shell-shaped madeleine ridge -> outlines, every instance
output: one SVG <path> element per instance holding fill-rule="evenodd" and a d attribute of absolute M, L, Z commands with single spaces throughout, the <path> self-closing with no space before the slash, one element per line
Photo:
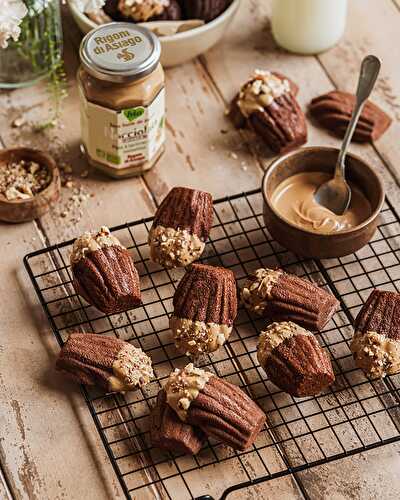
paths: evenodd
<path fill-rule="evenodd" d="M 314 335 L 295 324 L 290 322 L 271 324 L 261 336 L 257 354 L 260 363 L 273 383 L 286 392 L 297 397 L 316 395 L 333 383 L 335 378 L 329 357 L 319 344 Z"/>
<path fill-rule="evenodd" d="M 199 452 L 206 440 L 204 433 L 198 428 L 190 425 L 182 421 L 174 411 L 167 403 L 165 391 L 162 388 L 158 393 L 156 406 L 152 410 L 150 416 L 151 420 L 150 433 L 151 442 L 153 446 L 172 451 L 187 454 L 195 454 Z"/>
<path fill-rule="evenodd" d="M 174 317 L 185 319 L 207 323 L 232 326 L 234 320 L 237 314 L 237 295 L 236 284 L 233 272 L 227 269 L 220 267 L 201 264 L 196 263 L 190 266 L 180 282 L 174 295 L 173 303 L 174 307 Z"/>
<path fill-rule="evenodd" d="M 307 139 L 307 126 L 305 116 L 295 97 L 296 87 L 290 81 L 282 75 L 263 70 L 255 70 L 252 76 L 241 88 L 231 105 L 230 115 L 236 127 L 242 128 L 246 125 L 257 133 L 273 151 L 280 153 L 286 152 L 305 143 Z"/>
<path fill-rule="evenodd" d="M 339 303 L 335 296 L 308 280 L 285 272 L 281 269 L 274 270 L 266 268 L 260 268 L 250 275 L 242 288 L 241 295 L 243 303 L 249 311 L 277 321 L 292 321 L 311 330 L 319 330 L 323 328 L 338 308 Z"/>
<path fill-rule="evenodd" d="M 151 360 L 141 349 L 117 338 L 86 333 L 71 334 L 61 350 L 56 363 L 57 369 L 65 372 L 75 380 L 83 384 L 99 386 L 108 392 L 121 392 L 133 390 L 148 383 L 153 376 Z"/>
<path fill-rule="evenodd" d="M 359 332 L 375 332 L 394 340 L 400 340 L 400 294 L 395 292 L 385 291 L 375 289 L 370 295 L 357 316 L 355 323 L 355 330 Z"/>
<path fill-rule="evenodd" d="M 395 292 L 383 291 L 375 289 L 370 295 L 356 318 L 354 335 L 350 346 L 356 366 L 360 368 L 371 378 L 380 378 L 400 372 L 400 294 Z"/>
<path fill-rule="evenodd" d="M 141 299 L 139 275 L 128 250 L 120 246 L 107 246 L 89 253 L 83 258 L 72 264 L 73 284 L 76 292 L 88 302 L 106 314 L 112 314 L 130 309 L 140 304 Z"/>
<path fill-rule="evenodd" d="M 339 307 L 339 303 L 335 296 L 308 280 L 304 279 L 292 274 L 282 273 L 279 278 L 277 284 L 272 288 L 269 301 L 268 301 L 264 311 L 265 316 L 278 320 L 290 320 L 312 330 L 321 330 L 337 310 Z"/>
<path fill-rule="evenodd" d="M 254 130 L 274 152 L 283 153 L 290 151 L 297 147 L 301 146 L 307 142 L 307 126 L 305 116 L 296 99 L 291 93 L 286 93 L 275 100 L 272 105 L 266 107 L 263 112 L 256 112 L 249 117 L 249 122 Z"/>
<path fill-rule="evenodd" d="M 163 200 L 155 215 L 152 227 L 162 226 L 166 228 L 172 228 L 176 230 L 186 230 L 189 234 L 196 235 L 203 241 L 207 241 L 213 220 L 213 202 L 211 194 L 206 192 L 185 187 L 174 187 Z"/>
<path fill-rule="evenodd" d="M 355 95 L 345 92 L 336 90 L 312 99 L 309 109 L 312 116 L 324 127 L 339 136 L 343 137 L 350 120 L 355 101 Z M 363 109 L 355 129 L 353 140 L 360 142 L 371 142 L 380 138 L 390 125 L 392 121 L 390 117 L 381 109 L 371 101 L 367 101 Z"/>
<path fill-rule="evenodd" d="M 244 450 L 251 446 L 259 434 L 266 419 L 265 414 L 245 392 L 237 386 L 213 375 L 198 394 L 197 398 L 193 400 L 188 412 L 188 422 L 198 426 L 207 434 L 219 440 L 235 449 Z"/>

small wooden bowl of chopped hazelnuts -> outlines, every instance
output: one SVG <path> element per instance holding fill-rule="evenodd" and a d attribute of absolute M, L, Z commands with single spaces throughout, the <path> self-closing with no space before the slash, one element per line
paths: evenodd
<path fill-rule="evenodd" d="M 17 148 L 0 150 L 0 220 L 4 222 L 15 223 L 29 221 L 39 218 L 47 212 L 52 204 L 57 201 L 60 195 L 61 184 L 59 171 L 53 158 L 45 152 L 34 149 L 21 147 Z"/>

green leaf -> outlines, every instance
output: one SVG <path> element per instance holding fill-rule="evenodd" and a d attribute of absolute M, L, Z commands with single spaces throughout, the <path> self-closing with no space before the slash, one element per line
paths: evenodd
<path fill-rule="evenodd" d="M 123 113 L 126 118 L 131 122 L 135 120 L 143 115 L 145 111 L 145 108 L 141 107 L 134 107 L 136 108 L 132 108 L 123 110 Z"/>

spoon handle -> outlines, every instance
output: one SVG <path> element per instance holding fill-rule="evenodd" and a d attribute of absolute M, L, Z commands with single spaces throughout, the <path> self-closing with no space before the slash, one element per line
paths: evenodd
<path fill-rule="evenodd" d="M 373 55 L 367 55 L 362 62 L 357 88 L 355 105 L 352 114 L 341 148 L 335 170 L 335 176 L 339 176 L 344 177 L 345 161 L 346 154 L 360 116 L 365 102 L 368 98 L 374 86 L 380 70 L 381 64 L 379 59 Z"/>

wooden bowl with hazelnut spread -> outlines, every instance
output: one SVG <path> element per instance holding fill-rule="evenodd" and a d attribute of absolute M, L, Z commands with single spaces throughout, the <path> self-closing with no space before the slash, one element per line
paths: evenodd
<path fill-rule="evenodd" d="M 52 204 L 58 200 L 61 187 L 59 170 L 51 156 L 39 150 L 21 147 L 17 148 L 0 150 L 0 221 L 14 223 L 29 221 L 39 218 L 47 212 Z"/>
<path fill-rule="evenodd" d="M 355 155 L 348 154 L 346 160 L 346 177 L 352 190 L 352 199 L 349 209 L 340 217 L 317 203 L 314 198 L 316 188 L 332 176 L 339 150 L 332 147 L 308 147 L 298 149 L 279 158 L 272 163 L 264 175 L 262 186 L 264 201 L 264 219 L 269 232 L 283 246 L 301 256 L 312 258 L 331 258 L 344 256 L 358 251 L 371 239 L 377 227 L 379 215 L 385 196 L 383 184 L 379 176 L 371 166 Z"/>

